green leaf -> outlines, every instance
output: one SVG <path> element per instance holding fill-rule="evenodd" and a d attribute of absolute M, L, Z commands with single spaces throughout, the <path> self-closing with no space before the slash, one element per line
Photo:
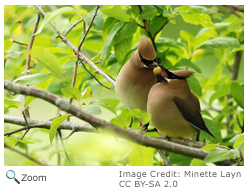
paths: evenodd
<path fill-rule="evenodd" d="M 230 152 L 229 150 L 223 150 L 219 151 L 213 151 L 207 155 L 203 161 L 205 163 L 210 163 L 215 162 L 222 161 L 228 158 L 229 158 Z"/>
<path fill-rule="evenodd" d="M 34 47 L 30 52 L 33 57 L 45 68 L 51 72 L 56 78 L 63 79 L 63 77 L 62 68 L 60 63 L 57 57 L 51 53 L 50 53 L 48 49 L 41 47 Z"/>
<path fill-rule="evenodd" d="M 150 19 L 154 18 L 157 14 L 157 9 L 153 6 L 145 6 L 145 8 L 144 8 L 139 16 L 139 19 Z"/>
<path fill-rule="evenodd" d="M 241 149 L 242 151 L 241 147 L 245 145 L 243 145 L 244 143 L 244 134 L 239 134 L 241 135 L 236 135 L 238 136 L 235 142 L 234 143 L 233 148 L 236 149 Z"/>
<path fill-rule="evenodd" d="M 22 76 L 14 80 L 13 82 L 15 83 L 19 82 L 17 83 L 31 85 L 38 84 L 46 80 L 50 77 L 51 77 L 51 74 L 49 73 L 36 73 L 38 74 L 34 74 Z"/>
<path fill-rule="evenodd" d="M 27 96 L 25 99 L 25 103 L 27 107 L 32 101 L 36 99 L 37 98 L 32 96 Z"/>
<path fill-rule="evenodd" d="M 82 92 L 82 99 L 84 99 L 92 97 L 92 92 L 91 87 L 87 86 L 89 87 L 85 87 L 87 88 Z"/>
<path fill-rule="evenodd" d="M 75 87 L 67 87 L 60 90 L 62 91 L 60 92 L 64 93 L 62 94 L 69 98 L 71 98 L 71 97 L 78 101 L 81 100 L 81 94 L 79 90 Z"/>
<path fill-rule="evenodd" d="M 216 144 L 210 144 L 206 145 L 200 149 L 210 152 L 212 151 L 217 147 L 219 146 Z"/>
<path fill-rule="evenodd" d="M 21 23 L 21 21 L 17 21 L 13 23 L 9 29 L 9 32 L 10 36 L 11 36 L 13 32 Z"/>
<path fill-rule="evenodd" d="M 173 19 L 174 17 L 171 13 L 170 11 L 165 9 L 164 11 L 163 9 L 163 15 L 162 13 L 163 17 L 164 17 Z"/>
<path fill-rule="evenodd" d="M 132 44 L 132 38 L 128 38 L 124 39 L 118 43 L 117 42 L 114 46 L 115 50 L 115 55 L 117 59 L 117 60 L 120 64 L 124 64 L 124 61 L 128 52 L 131 50 Z"/>
<path fill-rule="evenodd" d="M 215 122 L 209 119 L 205 118 L 203 118 L 205 123 L 209 130 L 215 137 L 216 138 L 216 141 L 221 141 L 222 139 L 220 128 L 218 126 Z M 214 140 L 215 140 L 214 138 L 211 138 L 213 137 L 209 135 L 205 133 L 204 133 L 208 139 L 213 141 Z"/>
<path fill-rule="evenodd" d="M 18 108 L 20 106 L 20 102 L 9 99 L 4 99 L 4 104 L 5 104 L 14 108 Z"/>
<path fill-rule="evenodd" d="M 85 111 L 85 112 L 90 114 L 93 115 L 101 115 L 101 111 L 102 112 L 99 106 L 93 105 L 91 105 L 87 107 L 82 110 Z"/>
<path fill-rule="evenodd" d="M 130 15 L 129 15 L 118 5 L 110 6 L 112 5 L 107 5 L 100 9 L 104 14 L 117 19 L 125 22 L 129 22 L 131 18 Z"/>
<path fill-rule="evenodd" d="M 13 44 L 13 42 L 9 39 L 5 39 L 4 42 L 4 51 L 6 51 L 10 50 L 10 49 Z"/>
<path fill-rule="evenodd" d="M 228 84 L 223 86 L 222 87 L 219 91 L 218 91 L 213 94 L 210 98 L 209 101 L 209 105 L 211 105 L 214 100 L 217 99 L 218 99 L 230 93 L 230 89 L 231 83 Z"/>
<path fill-rule="evenodd" d="M 180 49 L 179 45 L 181 44 L 174 39 L 163 37 L 159 37 L 156 42 L 156 45 L 159 46 L 174 47 Z"/>
<path fill-rule="evenodd" d="M 244 88 L 241 86 L 236 82 L 232 82 L 231 85 L 231 94 L 234 99 L 239 106 L 243 109 L 244 109 Z"/>
<path fill-rule="evenodd" d="M 114 52 L 111 52 L 111 53 L 106 64 L 106 66 L 109 66 L 114 64 L 118 62 Z"/>
<path fill-rule="evenodd" d="M 132 38 L 132 35 L 136 32 L 137 28 L 137 23 L 135 22 L 127 22 L 129 23 L 125 23 L 123 27 L 118 31 L 114 38 L 114 43 L 118 43 L 122 41 L 124 39 L 128 38 Z"/>
<path fill-rule="evenodd" d="M 199 24 L 203 26 L 204 27 L 209 28 L 213 28 L 214 26 L 213 21 L 212 23 L 211 18 L 208 14 L 200 12 L 196 9 L 190 8 L 190 7 L 185 5 L 185 6 L 180 7 L 178 10 L 181 14 L 182 17 L 185 22 L 190 23 L 195 25 L 199 25 Z"/>
<path fill-rule="evenodd" d="M 189 165 L 194 166 L 206 166 L 206 165 L 203 161 L 203 160 L 195 158 L 191 161 L 191 164 Z"/>
<path fill-rule="evenodd" d="M 34 35 L 35 35 L 39 34 L 47 23 L 57 16 L 64 13 L 69 12 L 75 10 L 71 7 L 64 7 L 57 9 L 51 13 L 49 13 L 45 16 L 43 21 L 40 27 Z"/>
<path fill-rule="evenodd" d="M 188 83 L 192 92 L 198 96 L 201 97 L 202 95 L 202 89 L 198 80 L 196 80 L 198 79 L 194 77 L 191 77 L 187 78 Z"/>
<path fill-rule="evenodd" d="M 57 129 L 61 123 L 67 119 L 70 114 L 66 114 L 68 115 L 63 115 L 55 118 L 53 119 L 51 124 L 50 131 L 49 135 L 51 144 L 53 143 L 53 140 Z"/>
<path fill-rule="evenodd" d="M 202 37 L 200 36 L 209 37 L 214 37 L 214 38 L 218 36 L 217 32 L 216 31 L 216 30 L 209 28 L 202 28 L 198 33 L 196 36 L 197 37 Z"/>
<path fill-rule="evenodd" d="M 130 110 L 122 110 L 122 112 L 117 116 L 119 117 L 115 117 L 110 120 L 110 124 L 111 123 L 118 126 L 123 128 L 127 128 L 129 126 L 131 118 L 132 115 Z"/>
<path fill-rule="evenodd" d="M 169 20 L 168 19 L 164 17 L 160 16 L 157 16 L 153 18 L 152 21 L 149 22 L 149 29 L 153 37 L 157 31 L 160 30 L 160 29 L 164 24 L 165 23 Z"/>
<path fill-rule="evenodd" d="M 228 37 L 217 37 L 219 38 L 214 38 L 206 41 L 199 45 L 198 48 L 238 48 L 240 47 L 240 43 L 239 42 L 236 38 Z"/>
<path fill-rule="evenodd" d="M 15 11 L 16 16 L 20 11 L 21 11 L 29 7 L 27 6 L 18 6 L 18 7 Z"/>
<path fill-rule="evenodd" d="M 228 30 L 234 30 L 238 28 L 242 25 L 244 25 L 244 19 L 236 17 L 233 22 L 232 21 L 228 27 Z"/>
<path fill-rule="evenodd" d="M 185 67 L 189 67 L 195 70 L 196 72 L 201 73 L 201 72 L 200 68 L 191 61 L 187 59 L 182 59 L 180 60 L 173 66 L 178 67 L 184 66 Z"/>
<path fill-rule="evenodd" d="M 190 44 L 192 44 L 195 40 L 196 39 L 194 35 L 186 31 L 182 30 L 180 31 L 180 35 L 182 39 Z"/>
<path fill-rule="evenodd" d="M 105 65 L 104 64 L 105 62 L 108 57 L 109 57 L 114 37 L 119 30 L 123 27 L 124 23 L 125 22 L 119 22 L 117 23 L 112 27 L 106 40 L 105 41 L 103 48 L 101 52 L 101 56 L 100 60 L 101 64 Z"/>
<path fill-rule="evenodd" d="M 133 109 L 132 112 L 133 115 L 140 120 L 143 125 L 144 125 L 149 122 L 151 118 L 151 114 L 146 112 L 144 112 L 139 109 Z"/>
<path fill-rule="evenodd" d="M 92 101 L 88 104 L 95 105 L 97 105 L 103 107 L 107 109 L 116 115 L 116 110 L 113 109 L 108 103 L 100 101 Z"/>
<path fill-rule="evenodd" d="M 153 166 L 154 158 L 154 149 L 149 147 L 142 146 L 138 144 L 133 144 L 133 146 L 131 152 L 129 154 L 129 165 L 132 166 Z"/>
<path fill-rule="evenodd" d="M 97 14 L 93 22 L 93 27 L 97 30 L 102 30 L 103 28 L 103 14 L 102 12 L 98 10 L 97 13 Z M 90 23 L 94 15 L 96 10 L 95 9 L 93 10 L 84 16 L 84 20 L 89 26 L 90 24 Z"/>

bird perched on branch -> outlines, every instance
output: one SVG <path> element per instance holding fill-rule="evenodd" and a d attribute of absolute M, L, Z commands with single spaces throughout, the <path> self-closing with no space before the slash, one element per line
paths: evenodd
<path fill-rule="evenodd" d="M 122 102 L 125 105 L 131 109 L 139 108 L 143 111 L 146 111 L 147 101 L 149 91 L 152 86 L 157 83 L 157 79 L 153 72 L 153 68 L 157 67 L 156 60 L 156 54 L 152 43 L 146 36 L 142 36 L 139 43 L 138 49 L 134 52 L 132 56 L 122 68 L 119 73 L 117 77 L 116 83 L 115 90 L 117 96 Z"/>
<path fill-rule="evenodd" d="M 196 134 L 197 132 L 202 131 L 210 135 L 215 138 L 209 130 L 205 124 L 200 112 L 200 104 L 198 99 L 191 91 L 188 84 L 186 79 L 194 74 L 194 72 L 189 70 L 179 70 L 172 72 L 166 69 L 162 65 L 158 65 L 161 66 L 154 69 L 154 73 L 162 78 L 162 81 L 152 86 L 148 95 L 147 112 L 151 113 L 151 121 L 156 128 L 159 133 L 165 137 L 171 137 L 175 138 L 180 137 L 190 137 Z M 171 79 L 169 81 L 164 78 Z"/>

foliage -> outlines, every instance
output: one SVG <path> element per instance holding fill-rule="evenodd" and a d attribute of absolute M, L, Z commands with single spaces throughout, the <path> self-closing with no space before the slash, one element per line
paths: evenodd
<path fill-rule="evenodd" d="M 244 163 L 244 97 L 243 57 L 244 45 L 244 13 L 236 10 L 236 14 L 227 12 L 227 7 L 221 6 L 166 6 L 162 5 L 138 6 L 124 6 L 117 5 L 100 7 L 82 46 L 82 52 L 104 72 L 115 79 L 122 66 L 131 56 L 136 49 L 141 35 L 146 34 L 154 44 L 157 54 L 158 61 L 168 69 L 173 70 L 189 68 L 197 73 L 194 77 L 188 79 L 191 90 L 199 97 L 205 122 L 217 139 L 215 140 L 205 133 L 201 133 L 200 142 L 204 139 L 212 144 L 205 146 L 204 150 L 211 151 L 216 147 L 224 146 L 226 149 L 211 152 L 203 161 L 201 160 L 166 152 L 173 165 L 205 165 L 229 158 L 241 160 L 240 164 Z M 129 111 L 116 97 L 113 88 L 109 82 L 91 67 L 85 63 L 87 71 L 80 63 L 71 48 L 62 42 L 48 22 L 52 21 L 63 35 L 72 25 L 82 18 L 83 22 L 78 23 L 66 36 L 77 48 L 85 30 L 90 26 L 95 13 L 95 6 L 75 6 L 44 6 L 43 8 L 47 15 L 45 17 L 40 14 L 39 24 L 31 50 L 28 49 L 34 26 L 39 10 L 34 6 L 5 6 L 4 19 L 4 75 L 7 80 L 43 89 L 53 93 L 65 99 L 73 98 L 73 103 L 88 113 L 97 116 L 121 127 L 128 128 L 131 116 L 136 117 L 145 123 L 150 119 L 150 114 L 144 113 L 138 110 Z M 22 151 L 26 151 L 35 158 L 43 160 L 53 165 L 162 165 L 162 161 L 155 149 L 146 147 L 110 136 L 90 133 L 76 133 L 64 141 L 71 162 L 64 155 L 63 148 L 58 140 L 53 142 L 58 127 L 69 115 L 64 115 L 53 120 L 50 131 L 42 129 L 32 129 L 16 147 Z M 39 109 L 44 107 L 39 101 L 32 97 L 23 97 L 19 95 L 12 95 L 5 90 L 5 98 L 4 102 L 5 114 L 22 116 L 22 111 L 28 108 L 31 112 L 31 117 L 37 116 L 41 119 L 46 119 L 46 114 L 41 114 Z M 15 158 L 17 154 L 5 148 L 5 165 L 34 165 L 34 163 L 24 158 Z M 4 138 L 6 144 L 12 146 L 20 139 L 23 133 L 19 132 Z M 16 129 L 18 126 L 11 124 L 5 123 L 5 132 Z M 58 109 L 57 113 L 51 115 L 51 109 L 49 105 L 48 112 L 52 118 L 62 112 Z M 136 119 L 131 128 L 140 129 L 139 123 Z M 182 28 L 179 33 L 171 36 L 171 31 Z M 30 54 L 30 66 L 27 70 L 27 58 Z M 77 72 L 74 79 L 75 64 L 78 63 Z M 63 136 L 67 136 L 70 132 L 62 131 Z M 102 84 L 112 89 L 107 89 L 99 84 L 97 80 Z M 64 160 L 58 163 L 59 155 Z M 26 101 L 26 107 L 22 104 Z M 75 119 L 71 121 L 80 121 Z"/>

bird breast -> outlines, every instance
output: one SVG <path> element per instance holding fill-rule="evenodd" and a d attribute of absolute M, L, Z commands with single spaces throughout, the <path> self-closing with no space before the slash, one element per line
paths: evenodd
<path fill-rule="evenodd" d="M 116 82 L 115 90 L 117 97 L 121 100 L 123 104 L 132 109 L 138 108 L 144 111 L 146 111 L 147 99 L 150 88 L 157 82 L 156 76 L 153 74 L 152 70 L 144 67 L 138 68 L 140 69 L 133 67 L 135 66 L 131 66 L 132 63 L 126 63 L 121 70 L 118 75 Z"/>

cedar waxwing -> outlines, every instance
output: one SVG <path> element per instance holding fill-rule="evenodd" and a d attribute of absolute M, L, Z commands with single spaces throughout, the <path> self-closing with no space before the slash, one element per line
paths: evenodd
<path fill-rule="evenodd" d="M 147 112 L 151 113 L 151 122 L 156 128 L 159 133 L 165 137 L 171 137 L 175 138 L 182 137 L 190 137 L 196 134 L 197 132 L 202 131 L 210 135 L 215 138 L 208 129 L 205 124 L 200 112 L 200 104 L 198 99 L 191 91 L 188 84 L 186 79 L 194 74 L 194 71 L 184 70 L 177 70 L 172 73 L 160 65 L 161 66 L 154 69 L 154 73 L 161 76 L 171 80 L 162 79 L 162 81 L 152 86 L 148 95 Z"/>
<path fill-rule="evenodd" d="M 153 68 L 157 67 L 156 60 L 156 54 L 152 43 L 146 36 L 142 36 L 139 43 L 138 49 L 134 52 L 132 56 L 122 68 L 119 73 L 117 77 L 116 83 L 115 90 L 117 97 L 121 100 L 123 104 L 132 109 L 138 108 L 146 112 L 147 100 L 148 94 L 151 87 L 157 82 L 157 78 L 153 72 Z"/>

